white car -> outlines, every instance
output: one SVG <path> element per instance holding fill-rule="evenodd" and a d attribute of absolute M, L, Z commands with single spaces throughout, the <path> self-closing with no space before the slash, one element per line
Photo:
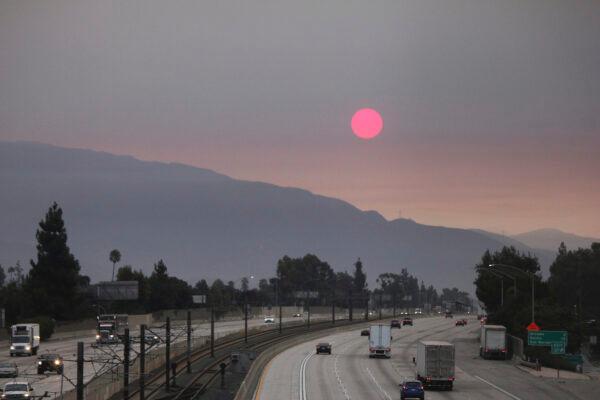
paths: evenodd
<path fill-rule="evenodd" d="M 264 318 L 264 322 L 267 323 L 275 323 L 275 317 L 273 316 L 267 316 Z"/>
<path fill-rule="evenodd" d="M 3 399 L 24 399 L 33 398 L 35 394 L 33 389 L 29 383 L 24 381 L 15 381 L 13 382 L 6 383 L 3 389 L 1 397 Z"/>

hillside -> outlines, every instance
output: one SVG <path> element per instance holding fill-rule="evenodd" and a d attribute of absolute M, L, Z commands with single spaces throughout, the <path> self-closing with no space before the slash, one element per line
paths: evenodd
<path fill-rule="evenodd" d="M 35 253 L 35 232 L 37 224 L 53 201 L 57 201 L 64 211 L 71 249 L 81 262 L 84 272 L 94 280 L 109 279 L 111 271 L 107 253 L 116 247 L 123 253 L 123 261 L 148 272 L 159 258 L 164 259 L 171 272 L 193 283 L 199 278 L 233 280 L 252 275 L 262 277 L 272 275 L 277 260 L 285 254 L 299 256 L 309 252 L 315 253 L 338 270 L 350 269 L 357 257 L 362 257 L 372 286 L 379 273 L 407 268 L 420 278 L 439 287 L 451 285 L 471 291 L 473 276 L 472 267 L 486 249 L 499 249 L 503 241 L 477 231 L 422 225 L 407 219 L 388 221 L 376 212 L 364 212 L 344 201 L 313 194 L 305 190 L 280 187 L 265 183 L 236 180 L 209 170 L 182 165 L 150 162 L 88 150 L 68 149 L 41 144 L 0 142 L 0 180 L 3 190 L 0 199 L 0 263 L 5 266 L 19 260 L 24 267 Z M 524 245 L 519 245 L 520 250 L 536 252 Z"/>
<path fill-rule="evenodd" d="M 600 239 L 580 236 L 555 229 L 546 228 L 511 236 L 515 239 L 531 247 L 549 250 L 556 252 L 561 242 L 564 242 L 568 249 L 589 248 L 593 242 L 600 242 Z"/>

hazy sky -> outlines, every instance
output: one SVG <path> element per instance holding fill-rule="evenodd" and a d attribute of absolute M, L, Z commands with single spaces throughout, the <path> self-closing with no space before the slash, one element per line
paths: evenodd
<path fill-rule="evenodd" d="M 401 215 L 428 224 L 481 228 L 514 233 L 547 226 L 600 238 L 600 1 L 561 0 L 263 1 L 165 1 L 1 0 L 0 5 L 0 139 L 31 140 L 65 146 L 90 148 L 155 160 L 174 161 L 210 168 L 234 177 L 300 187 L 346 200 L 363 209 L 375 209 L 391 220 Z M 353 112 L 362 107 L 375 107 L 384 117 L 383 133 L 371 141 L 359 140 L 349 129 Z"/>

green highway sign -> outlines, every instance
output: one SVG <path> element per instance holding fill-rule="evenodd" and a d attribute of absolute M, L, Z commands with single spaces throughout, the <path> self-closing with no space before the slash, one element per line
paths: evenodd
<path fill-rule="evenodd" d="M 538 331 L 528 331 L 528 345 L 533 346 L 546 346 L 551 348 L 551 354 L 564 354 L 565 352 L 568 339 L 568 335 L 566 331 L 547 331 L 542 330 Z"/>

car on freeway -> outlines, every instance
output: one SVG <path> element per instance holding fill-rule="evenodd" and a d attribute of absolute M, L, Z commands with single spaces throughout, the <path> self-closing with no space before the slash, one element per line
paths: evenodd
<path fill-rule="evenodd" d="M 332 350 L 332 348 L 331 344 L 327 342 L 323 342 L 316 345 L 316 354 L 326 353 L 327 354 L 331 354 Z"/>
<path fill-rule="evenodd" d="M 264 323 L 275 323 L 275 317 L 273 316 L 265 316 L 264 321 Z"/>
<path fill-rule="evenodd" d="M 446 311 L 445 314 L 445 318 L 453 318 L 453 316 L 452 312 L 448 311 Z"/>
<path fill-rule="evenodd" d="M 19 372 L 17 364 L 13 362 L 2 362 L 4 363 L 0 363 L 0 377 L 10 377 L 15 378 L 17 377 Z"/>
<path fill-rule="evenodd" d="M 160 342 L 160 338 L 156 335 L 154 333 L 148 332 L 144 334 L 144 343 L 147 345 L 152 346 L 157 344 Z"/>
<path fill-rule="evenodd" d="M 29 383 L 25 381 L 14 381 L 5 384 L 0 397 L 3 399 L 27 399 L 34 398 L 35 394 L 33 387 Z"/>
<path fill-rule="evenodd" d="M 400 396 L 401 400 L 414 398 L 423 400 L 425 395 L 424 389 L 422 384 L 419 380 L 411 379 L 410 380 L 406 380 L 399 385 L 401 389 L 400 390 Z"/>
<path fill-rule="evenodd" d="M 59 375 L 63 373 L 64 367 L 63 359 L 60 355 L 56 354 L 42 354 L 38 359 L 37 374 L 43 374 L 47 371 L 55 372 Z"/>
<path fill-rule="evenodd" d="M 401 322 L 399 320 L 395 319 L 393 320 L 391 320 L 390 326 L 393 328 L 401 328 Z"/>
<path fill-rule="evenodd" d="M 299 313 L 297 313 L 293 314 L 294 319 L 295 318 L 299 318 L 303 316 Z"/>
<path fill-rule="evenodd" d="M 370 330 L 368 329 L 365 329 L 361 330 L 361 336 L 370 336 Z"/>
<path fill-rule="evenodd" d="M 403 318 L 402 323 L 403 327 L 405 325 L 407 325 L 413 326 L 413 320 L 412 318 L 407 316 L 408 317 Z"/>
<path fill-rule="evenodd" d="M 466 321 L 464 319 L 460 319 L 455 322 L 455 326 L 464 326 L 466 325 Z"/>

